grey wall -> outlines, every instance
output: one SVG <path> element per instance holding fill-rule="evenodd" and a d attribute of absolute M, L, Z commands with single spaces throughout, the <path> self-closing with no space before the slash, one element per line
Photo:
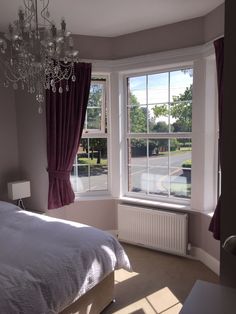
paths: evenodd
<path fill-rule="evenodd" d="M 47 166 L 46 143 L 46 132 L 45 111 L 44 109 L 42 114 L 38 114 L 38 105 L 34 96 L 22 91 L 18 91 L 16 94 L 16 101 L 17 123 L 19 147 L 19 164 L 22 179 L 30 180 L 31 184 L 31 197 L 23 201 L 28 208 L 39 210 L 47 208 L 47 197 L 48 185 L 47 172 L 46 170 Z"/>
<path fill-rule="evenodd" d="M 112 53 L 112 40 L 111 38 L 103 37 L 87 36 L 77 35 L 73 35 L 74 43 L 75 47 L 78 49 L 80 58 L 88 59 L 92 59 L 105 60 L 111 59 Z"/>
<path fill-rule="evenodd" d="M 112 59 L 117 59 L 142 55 L 164 51 L 189 47 L 199 45 L 204 43 L 204 18 L 196 18 L 193 19 L 160 27 L 142 31 L 131 34 L 120 36 L 113 39 Z"/>
<path fill-rule="evenodd" d="M 207 42 L 212 40 L 224 34 L 224 12 L 225 8 L 224 4 L 223 4 L 219 6 L 214 10 L 208 14 L 204 17 L 204 41 Z"/>
<path fill-rule="evenodd" d="M 222 198 L 221 221 L 221 245 L 227 237 L 231 235 L 236 235 L 236 207 L 235 202 L 236 180 L 236 169 L 235 165 L 236 147 L 235 124 L 236 111 L 235 100 L 235 84 L 236 62 L 236 21 L 235 17 L 236 7 L 236 0 L 226 0 L 225 15 L 225 47 L 224 70 L 224 99 L 222 127 Z M 229 254 L 222 249 L 221 250 L 221 282 L 226 285 L 236 287 L 236 256 Z"/>
<path fill-rule="evenodd" d="M 197 46 L 203 44 L 220 36 L 224 33 L 224 3 L 205 16 L 184 21 L 172 24 L 133 33 L 112 38 L 106 37 L 99 37 L 75 35 L 74 38 L 76 48 L 79 49 L 80 57 L 84 59 L 112 60 L 142 55 L 175 49 Z"/>
<path fill-rule="evenodd" d="M 112 199 L 97 199 L 95 200 L 89 200 L 78 201 L 68 206 L 54 210 L 50 210 L 46 211 L 47 215 L 59 218 L 71 220 L 86 224 L 88 224 L 101 229 L 106 230 L 117 230 L 117 214 L 116 216 L 117 208 L 117 204 L 116 200 Z"/>
<path fill-rule="evenodd" d="M 0 87 L 0 143 L 0 200 L 7 200 L 7 182 L 14 181 L 19 179 L 18 148 L 16 118 L 15 106 L 14 97 L 14 93 L 12 89 L 8 88 Z"/>
<path fill-rule="evenodd" d="M 208 230 L 211 218 L 210 216 L 205 213 L 200 213 L 194 212 L 196 213 L 190 213 L 189 216 L 189 241 L 193 247 L 197 247 L 202 249 L 209 254 L 218 260 L 220 260 L 220 248 L 219 241 L 216 241 Z"/>

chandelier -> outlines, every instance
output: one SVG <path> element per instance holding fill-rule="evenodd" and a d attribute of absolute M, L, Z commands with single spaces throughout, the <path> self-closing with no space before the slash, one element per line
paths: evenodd
<path fill-rule="evenodd" d="M 37 102 L 39 103 L 39 112 L 42 112 L 42 104 L 44 100 L 45 90 L 51 89 L 53 93 L 57 92 L 61 93 L 69 91 L 69 78 L 74 82 L 77 80 L 74 72 L 74 64 L 78 62 L 78 51 L 74 50 L 73 39 L 70 33 L 66 29 L 66 23 L 63 18 L 59 29 L 57 29 L 55 24 L 50 20 L 50 13 L 48 9 L 49 4 L 49 0 L 23 0 L 24 8 L 20 8 L 18 12 L 18 19 L 8 26 L 8 31 L 4 36 L 4 38 L 0 38 L 0 60 L 4 70 L 4 87 L 11 85 L 15 90 L 19 89 L 26 90 L 31 94 L 35 94 Z"/>

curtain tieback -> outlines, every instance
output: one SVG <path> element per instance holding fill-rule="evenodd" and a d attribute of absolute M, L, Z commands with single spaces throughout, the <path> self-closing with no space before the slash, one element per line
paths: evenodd
<path fill-rule="evenodd" d="M 58 171 L 54 170 L 56 171 L 47 170 L 49 174 L 49 179 L 56 179 L 65 180 L 69 180 L 70 174 L 72 172 L 68 171 Z"/>

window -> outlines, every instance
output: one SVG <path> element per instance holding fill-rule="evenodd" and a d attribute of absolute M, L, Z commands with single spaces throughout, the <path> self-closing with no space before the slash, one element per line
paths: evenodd
<path fill-rule="evenodd" d="M 71 175 L 71 181 L 74 192 L 79 193 L 101 191 L 108 191 L 108 152 L 107 115 L 107 106 L 106 102 L 107 98 L 107 78 L 98 78 L 93 78 L 91 82 L 90 92 L 85 121 L 83 132 L 78 151 L 73 167 Z"/>
<path fill-rule="evenodd" d="M 191 175 L 192 153 L 192 98 L 193 68 L 186 68 L 176 70 L 159 73 L 153 73 L 137 76 L 131 76 L 127 77 L 127 102 L 126 106 L 127 126 L 126 139 L 127 147 L 126 154 L 127 160 L 126 167 L 127 179 L 126 194 L 144 198 L 158 198 L 191 199 Z"/>

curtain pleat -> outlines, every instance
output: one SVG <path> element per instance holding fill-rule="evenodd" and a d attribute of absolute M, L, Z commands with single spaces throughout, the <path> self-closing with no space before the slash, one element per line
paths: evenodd
<path fill-rule="evenodd" d="M 222 120 L 223 98 L 223 80 L 224 58 L 224 39 L 223 37 L 213 42 L 214 43 L 216 59 L 217 76 L 218 90 L 218 111 L 219 117 L 218 115 L 219 123 L 219 147 L 218 145 L 219 151 L 219 164 L 221 164 L 222 152 Z M 213 232 L 213 237 L 218 240 L 220 240 L 220 226 L 221 204 L 221 195 L 218 200 L 217 205 L 215 209 L 214 214 L 212 218 L 209 227 L 209 231 Z"/>
<path fill-rule="evenodd" d="M 48 203 L 48 208 L 51 209 L 61 207 L 69 204 L 73 202 L 75 197 L 70 181 L 70 175 L 78 149 L 82 133 L 88 101 L 91 81 L 91 64 L 87 63 L 79 63 L 75 65 L 76 82 L 73 82 L 71 78 L 68 82 L 69 87 L 69 91 L 66 91 L 66 81 L 56 84 L 57 90 L 54 94 L 51 89 L 46 91 L 46 116 L 47 138 L 47 147 L 48 169 L 49 180 Z M 58 91 L 60 85 L 64 90 L 61 95 Z"/>

